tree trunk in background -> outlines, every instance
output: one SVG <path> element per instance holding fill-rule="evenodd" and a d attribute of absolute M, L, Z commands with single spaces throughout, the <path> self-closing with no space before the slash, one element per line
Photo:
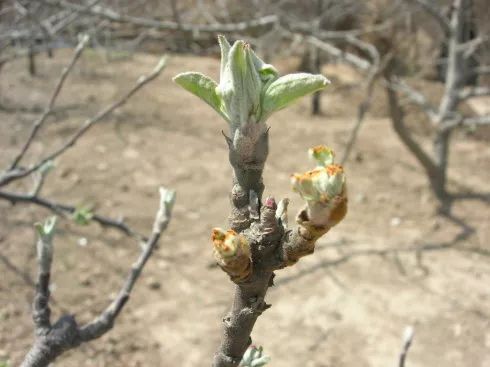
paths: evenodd
<path fill-rule="evenodd" d="M 446 130 L 448 131 L 438 132 L 434 140 L 433 146 L 435 169 L 431 172 L 429 176 L 431 187 L 438 200 L 442 203 L 447 200 L 448 196 L 446 189 L 448 160 L 449 156 L 449 146 L 451 130 Z"/>
<path fill-rule="evenodd" d="M 310 54 L 311 72 L 315 74 L 320 73 L 321 63 L 319 51 L 316 47 L 312 47 L 311 53 Z M 321 112 L 321 92 L 317 90 L 312 96 L 311 106 L 313 115 L 319 115 Z"/>
<path fill-rule="evenodd" d="M 30 76 L 35 76 L 36 74 L 35 54 L 35 53 L 33 44 L 29 46 L 28 55 L 28 68 Z"/>

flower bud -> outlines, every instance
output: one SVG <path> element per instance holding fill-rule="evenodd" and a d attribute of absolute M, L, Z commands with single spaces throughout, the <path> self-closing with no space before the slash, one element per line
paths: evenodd
<path fill-rule="evenodd" d="M 326 225 L 331 226 L 339 222 L 346 215 L 346 204 L 347 200 L 346 181 L 343 167 L 333 163 L 334 152 L 330 149 L 324 146 L 318 146 L 309 150 L 309 155 L 316 160 L 319 165 L 314 170 L 301 174 L 296 174 L 292 175 L 291 179 L 294 191 L 298 192 L 303 199 L 307 201 L 308 207 L 308 213 L 311 221 L 322 226 Z"/>
<path fill-rule="evenodd" d="M 323 145 L 319 145 L 309 149 L 308 153 L 310 157 L 311 158 L 315 161 L 316 161 L 318 166 L 320 167 L 324 167 L 324 166 L 333 164 L 334 158 L 334 151 L 331 149 Z"/>
<path fill-rule="evenodd" d="M 233 281 L 241 280 L 245 278 L 250 274 L 251 270 L 250 247 L 245 237 L 232 230 L 225 231 L 220 228 L 214 228 L 211 236 L 214 248 L 214 256 L 219 265 L 229 274 Z"/>

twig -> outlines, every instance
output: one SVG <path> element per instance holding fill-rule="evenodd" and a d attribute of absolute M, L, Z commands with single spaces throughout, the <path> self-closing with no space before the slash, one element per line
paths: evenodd
<path fill-rule="evenodd" d="M 490 115 L 485 115 L 481 116 L 467 117 L 461 116 L 458 118 L 445 121 L 440 127 L 442 131 L 446 130 L 450 130 L 458 126 L 469 126 L 486 125 L 490 124 Z"/>
<path fill-rule="evenodd" d="M 435 7 L 432 2 L 425 0 L 406 0 L 410 2 L 414 2 L 422 8 L 439 23 L 443 31 L 447 36 L 451 31 L 450 27 L 449 20 L 444 13 Z"/>
<path fill-rule="evenodd" d="M 326 52 L 334 57 L 339 58 L 352 65 L 360 69 L 365 71 L 371 69 L 371 63 L 368 61 L 351 53 L 342 50 L 336 47 L 329 43 L 323 41 L 313 36 L 307 36 L 305 39 L 307 42 L 317 47 L 321 50 Z"/>
<path fill-rule="evenodd" d="M 412 343 L 414 335 L 414 328 L 411 326 L 407 326 L 404 332 L 402 349 L 400 354 L 399 359 L 398 367 L 405 367 L 406 358 L 410 347 Z"/>
<path fill-rule="evenodd" d="M 74 206 L 56 202 L 42 197 L 40 197 L 36 194 L 22 194 L 0 191 L 0 198 L 8 201 L 14 204 L 17 203 L 25 203 L 40 206 L 46 208 L 59 215 L 73 214 L 78 209 Z M 114 219 L 94 213 L 90 219 L 98 223 L 102 226 L 116 229 L 125 234 L 140 240 L 146 240 L 144 236 L 131 228 L 122 220 L 118 219 Z"/>
<path fill-rule="evenodd" d="M 471 88 L 465 89 L 459 91 L 458 96 L 459 100 L 462 101 L 474 97 L 489 96 L 490 94 L 490 87 L 475 87 Z"/>
<path fill-rule="evenodd" d="M 366 91 L 366 96 L 363 100 L 358 107 L 357 120 L 351 133 L 349 140 L 347 144 L 340 162 L 341 165 L 344 165 L 348 158 L 357 138 L 358 133 L 365 116 L 371 105 L 375 82 L 376 80 L 376 74 L 372 73 L 369 77 L 367 84 Z"/>
<path fill-rule="evenodd" d="M 62 154 L 76 143 L 80 137 L 84 135 L 93 125 L 107 116 L 119 107 L 123 105 L 139 90 L 144 86 L 156 78 L 161 73 L 165 66 L 166 62 L 165 56 L 159 62 L 155 68 L 149 75 L 140 77 L 132 88 L 116 101 L 92 117 L 86 120 L 75 134 L 69 139 L 59 148 L 27 169 L 19 169 L 8 171 L 2 176 L 0 176 L 0 187 L 5 185 L 13 181 L 27 176 L 38 169 L 47 162 L 53 160 Z"/>
<path fill-rule="evenodd" d="M 44 0 L 47 4 L 55 5 L 102 17 L 115 22 L 128 23 L 140 26 L 149 27 L 162 30 L 179 30 L 185 32 L 219 33 L 238 32 L 242 32 L 252 28 L 272 25 L 278 23 L 279 19 L 276 15 L 270 15 L 259 18 L 235 23 L 200 25 L 187 24 L 168 21 L 161 21 L 153 19 L 131 16 L 120 14 L 111 9 L 98 6 L 88 9 L 84 9 L 80 5 L 63 0 Z"/>
<path fill-rule="evenodd" d="M 437 168 L 435 163 L 431 156 L 417 143 L 410 133 L 405 123 L 404 113 L 400 105 L 397 92 L 390 87 L 394 85 L 390 74 L 387 70 L 384 76 L 387 82 L 385 86 L 388 102 L 388 107 L 394 130 L 398 135 L 402 141 L 422 165 L 428 175 L 431 175 Z"/>
<path fill-rule="evenodd" d="M 15 169 L 29 148 L 36 135 L 48 116 L 53 112 L 54 105 L 65 81 L 75 65 L 89 41 L 89 37 L 84 34 L 77 46 L 70 62 L 63 70 L 50 99 L 48 104 L 43 113 L 34 123 L 30 135 L 19 153 L 14 159 L 10 165 L 9 170 Z"/>
<path fill-rule="evenodd" d="M 166 230 L 171 217 L 171 212 L 175 197 L 175 193 L 160 187 L 160 206 L 155 219 L 151 236 L 146 242 L 138 259 L 132 266 L 131 270 L 126 278 L 125 282 L 114 301 L 94 320 L 80 329 L 80 336 L 82 342 L 90 341 L 101 336 L 111 329 L 118 315 L 130 297 L 131 292 L 145 265 L 152 254 L 158 242 L 162 232 Z"/>
<path fill-rule="evenodd" d="M 409 99 L 412 102 L 421 108 L 426 114 L 431 122 L 435 124 L 438 120 L 438 112 L 436 108 L 431 104 L 425 95 L 421 92 L 413 88 L 405 82 L 394 76 L 390 76 L 389 82 L 386 78 L 383 82 L 386 87 L 396 92 L 399 92 Z"/>
<path fill-rule="evenodd" d="M 46 367 L 66 351 L 77 347 L 81 344 L 95 339 L 103 335 L 112 328 L 117 317 L 129 298 L 130 294 L 146 263 L 152 254 L 162 233 L 167 227 L 171 217 L 171 212 L 175 197 L 175 192 L 160 188 L 160 205 L 155 220 L 151 237 L 146 242 L 138 259 L 133 265 L 119 294 L 107 309 L 98 317 L 86 325 L 79 327 L 73 315 L 62 316 L 53 326 L 50 321 L 49 292 L 49 283 L 53 253 L 52 239 L 54 234 L 54 219 L 48 220 L 45 225 L 37 225 L 40 239 L 38 245 L 38 284 L 35 297 L 33 315 L 36 332 L 35 342 L 22 363 L 21 367 Z"/>
<path fill-rule="evenodd" d="M 470 71 L 471 74 L 482 75 L 490 74 L 490 65 L 481 65 L 483 66 L 479 66 Z"/>

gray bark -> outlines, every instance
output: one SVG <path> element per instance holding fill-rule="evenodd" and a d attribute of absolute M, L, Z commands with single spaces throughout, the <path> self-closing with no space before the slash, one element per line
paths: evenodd
<path fill-rule="evenodd" d="M 295 263 L 299 258 L 313 252 L 316 239 L 325 233 L 330 227 L 316 227 L 306 224 L 309 219 L 303 210 L 305 222 L 288 231 L 286 220 L 287 200 L 284 200 L 279 212 L 275 201 L 271 196 L 262 203 L 261 199 L 264 188 L 262 174 L 268 151 L 268 128 L 263 124 L 250 122 L 244 126 L 232 129 L 232 138 L 226 137 L 229 149 L 229 159 L 234 171 L 233 186 L 231 193 L 231 213 L 229 219 L 231 228 L 246 237 L 251 251 L 251 271 L 245 278 L 237 278 L 226 266 L 222 268 L 236 284 L 233 301 L 230 311 L 223 320 L 223 331 L 222 340 L 213 360 L 213 367 L 234 367 L 238 366 L 245 351 L 251 343 L 251 334 L 258 317 L 271 306 L 265 302 L 266 291 L 272 285 L 276 270 Z"/>

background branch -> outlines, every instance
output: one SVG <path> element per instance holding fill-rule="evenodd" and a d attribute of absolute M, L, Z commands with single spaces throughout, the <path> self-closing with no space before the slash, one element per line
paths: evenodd
<path fill-rule="evenodd" d="M 160 188 L 160 204 L 155 219 L 152 234 L 146 242 L 138 259 L 134 264 L 126 280 L 117 297 L 101 315 L 85 326 L 79 327 L 73 315 L 62 316 L 53 326 L 50 322 L 49 295 L 49 282 L 53 252 L 52 240 L 54 233 L 54 219 L 48 220 L 44 226 L 40 225 L 37 226 L 40 238 L 38 246 L 38 257 L 39 269 L 33 315 L 36 329 L 36 340 L 20 367 L 46 367 L 66 351 L 77 347 L 81 344 L 95 339 L 103 335 L 112 328 L 117 317 L 129 298 L 132 290 L 144 267 L 154 250 L 160 238 L 161 234 L 167 227 L 171 217 L 171 213 L 175 197 L 175 192 Z"/>
<path fill-rule="evenodd" d="M 52 94 L 48 104 L 43 113 L 34 123 L 28 138 L 19 153 L 14 159 L 10 165 L 9 170 L 15 169 L 29 148 L 37 133 L 42 126 L 46 119 L 53 111 L 54 105 L 65 81 L 87 45 L 89 40 L 88 35 L 82 36 L 80 41 L 76 48 L 72 58 L 68 65 L 63 69 L 60 77 Z"/>
<path fill-rule="evenodd" d="M 36 163 L 32 164 L 29 168 L 19 170 L 19 169 L 8 171 L 1 176 L 0 177 L 0 187 L 8 184 L 13 181 L 27 176 L 37 170 L 48 161 L 52 161 L 58 157 L 71 147 L 95 124 L 107 116 L 119 107 L 125 104 L 137 91 L 160 75 L 166 64 L 166 59 L 162 58 L 154 69 L 149 75 L 140 77 L 134 86 L 121 97 L 94 116 L 86 120 L 75 134 L 70 138 L 59 148 L 47 156 Z"/>

